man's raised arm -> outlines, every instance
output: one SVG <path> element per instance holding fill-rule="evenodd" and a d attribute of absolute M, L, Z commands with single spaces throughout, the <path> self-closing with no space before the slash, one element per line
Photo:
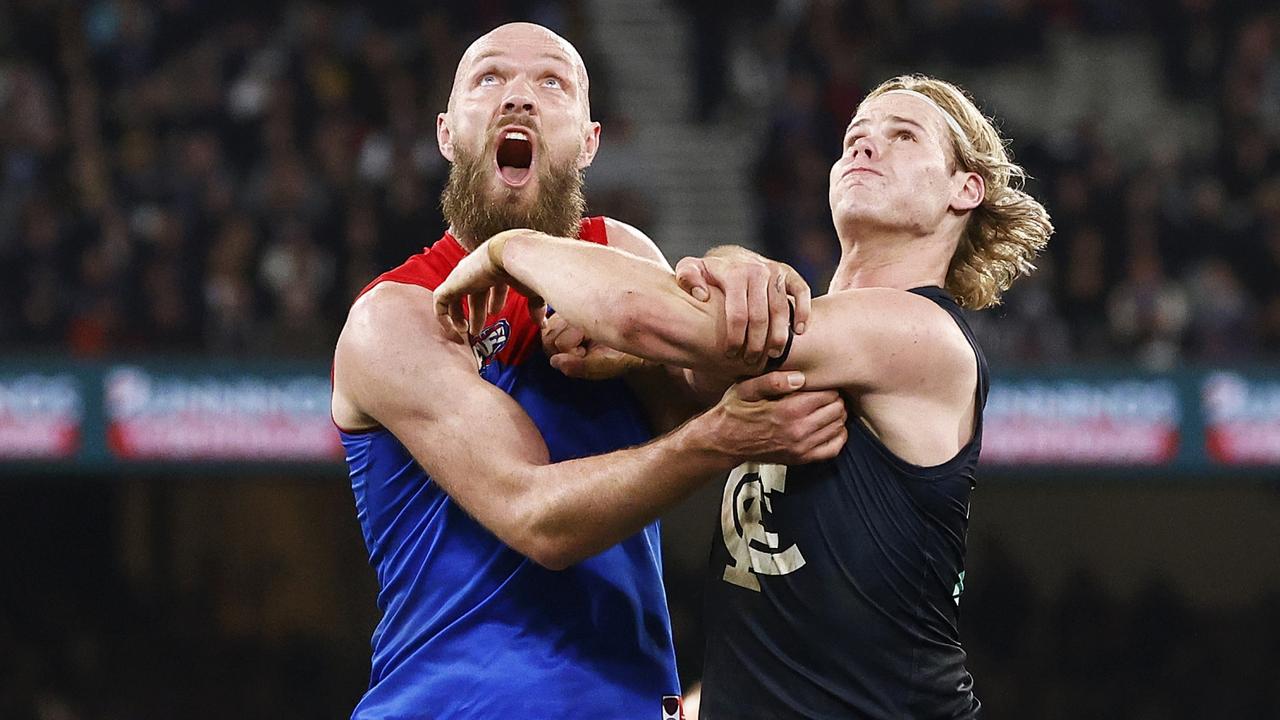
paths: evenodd
<path fill-rule="evenodd" d="M 833 456 L 844 443 L 844 407 L 835 393 L 803 393 L 770 402 L 804 385 L 802 376 L 774 373 L 732 388 L 715 407 L 652 443 L 604 455 L 550 464 L 547 449 L 537 429 L 513 399 L 478 376 L 471 350 L 451 341 L 431 314 L 432 292 L 420 287 L 386 282 L 357 301 L 339 340 L 334 365 L 334 410 L 338 424 L 354 429 L 381 426 L 392 432 L 436 482 L 470 514 L 510 546 L 546 567 L 561 568 L 599 552 L 636 532 L 716 473 L 726 471 L 745 459 L 804 462 Z"/>
<path fill-rule="evenodd" d="M 532 298 L 549 301 L 565 318 L 597 341 L 645 359 L 716 374 L 740 377 L 761 373 L 767 364 L 764 357 L 751 364 L 729 353 L 725 338 L 724 296 L 713 285 L 708 301 L 699 301 L 680 287 L 674 274 L 664 266 L 609 248 L 524 230 L 501 232 L 465 258 L 436 290 L 436 311 L 441 321 L 461 337 L 467 333 L 469 323 L 462 310 L 463 298 L 476 305 L 485 304 L 489 287 L 507 282 Z M 837 292 L 815 299 L 805 333 L 795 336 L 783 368 L 804 371 L 807 389 L 885 390 L 902 385 L 932 381 L 958 370 L 972 372 L 972 353 L 946 313 L 926 299 L 897 290 L 872 288 Z"/>
<path fill-rule="evenodd" d="M 724 295 L 713 292 L 709 301 L 701 301 L 680 289 L 671 270 L 658 263 L 610 248 L 530 231 L 517 230 L 500 233 L 463 259 L 436 292 L 436 312 L 462 338 L 479 314 L 462 315 L 462 298 L 467 296 L 470 308 L 489 306 L 489 288 L 506 283 L 526 294 L 534 305 L 542 298 L 550 300 L 557 312 L 597 342 L 652 361 L 683 367 L 696 367 L 739 376 L 758 374 L 764 367 L 764 357 L 750 364 L 740 357 L 732 357 L 726 339 Z"/>

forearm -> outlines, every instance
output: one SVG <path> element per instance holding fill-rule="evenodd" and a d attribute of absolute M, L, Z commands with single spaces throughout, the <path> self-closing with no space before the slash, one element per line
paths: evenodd
<path fill-rule="evenodd" d="M 682 367 L 698 367 L 738 376 L 757 373 L 760 368 L 746 365 L 740 358 L 726 358 L 724 339 L 723 299 L 699 302 L 679 288 L 671 271 L 656 263 L 602 246 L 521 231 L 510 234 L 501 248 L 500 261 L 506 273 L 539 296 L 596 341 L 652 361 Z"/>
<path fill-rule="evenodd" d="M 526 489 L 522 511 L 528 525 L 522 534 L 528 540 L 523 551 L 544 566 L 559 570 L 592 556 L 630 537 L 712 478 L 731 469 L 743 459 L 727 455 L 714 441 L 714 411 L 696 418 L 651 443 L 603 455 L 522 469 L 520 481 Z"/>
<path fill-rule="evenodd" d="M 334 355 L 334 394 L 348 405 L 393 433 L 431 478 L 468 514 L 518 552 L 550 567 L 563 567 L 606 548 L 633 534 L 711 475 L 726 470 L 757 451 L 737 440 L 770 434 L 754 431 L 742 403 L 723 403 L 654 443 L 603 456 L 550 465 L 548 449 L 538 428 L 513 398 L 478 376 L 471 351 L 448 338 L 435 318 L 426 313 L 433 300 L 427 289 L 388 282 L 371 291 L 353 308 Z"/>

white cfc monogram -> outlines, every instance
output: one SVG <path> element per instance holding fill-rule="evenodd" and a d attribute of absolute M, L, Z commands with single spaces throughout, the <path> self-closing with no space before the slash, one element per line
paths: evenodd
<path fill-rule="evenodd" d="M 731 473 L 725 485 L 720 514 L 722 534 L 726 547 L 736 563 L 725 567 L 723 579 L 727 582 L 758 592 L 762 589 L 756 575 L 785 575 L 804 567 L 805 560 L 799 548 L 794 544 L 780 550 L 779 536 L 764 527 L 765 511 L 772 513 L 774 499 L 785 492 L 787 466 L 771 464 L 745 463 Z"/>

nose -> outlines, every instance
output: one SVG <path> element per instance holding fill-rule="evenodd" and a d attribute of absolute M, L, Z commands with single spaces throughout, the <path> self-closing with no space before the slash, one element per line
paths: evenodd
<path fill-rule="evenodd" d="M 878 155 L 878 151 L 869 134 L 856 139 L 852 146 L 854 156 L 863 155 L 868 159 L 872 159 Z"/>
<path fill-rule="evenodd" d="M 506 115 L 523 113 L 531 115 L 536 114 L 536 104 L 531 93 L 524 92 L 521 88 L 513 88 L 504 100 L 503 107 L 503 114 Z"/>

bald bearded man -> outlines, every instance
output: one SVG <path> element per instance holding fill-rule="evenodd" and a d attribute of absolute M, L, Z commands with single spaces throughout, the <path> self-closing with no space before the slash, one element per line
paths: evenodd
<path fill-rule="evenodd" d="M 354 711 L 354 718 L 678 718 L 680 691 L 661 572 L 657 516 L 702 483 L 748 459 L 802 462 L 833 456 L 845 439 L 843 405 L 835 392 L 790 394 L 804 383 L 802 373 L 767 375 L 730 389 L 716 406 L 655 441 L 635 394 L 623 381 L 592 382 L 564 377 L 549 365 L 526 297 L 512 291 L 485 316 L 467 345 L 455 344 L 433 317 L 433 290 L 472 249 L 495 232 L 525 226 L 619 249 L 666 266 L 660 252 L 640 231 L 607 218 L 582 218 L 581 174 L 599 147 L 599 124 L 590 121 L 587 73 L 573 45 L 537 25 L 512 23 L 477 39 L 460 60 L 448 108 L 437 123 L 439 149 L 453 165 L 442 205 L 450 226 L 443 238 L 370 284 L 353 306 L 335 351 L 332 410 L 346 450 L 360 525 L 379 584 L 382 618 L 374 633 L 370 687 Z M 748 352 L 737 363 L 739 376 L 759 373 L 765 353 Z M 766 319 L 786 327 L 786 300 L 779 319 L 766 307 Z"/>

